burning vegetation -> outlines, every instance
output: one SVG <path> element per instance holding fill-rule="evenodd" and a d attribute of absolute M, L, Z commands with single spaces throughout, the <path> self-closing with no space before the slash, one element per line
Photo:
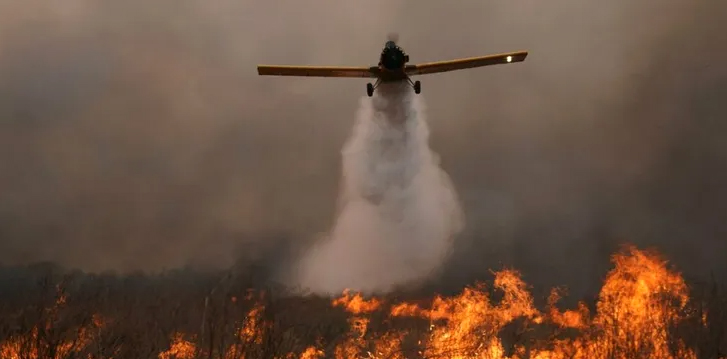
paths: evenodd
<path fill-rule="evenodd" d="M 251 290 L 232 280 L 215 283 L 207 278 L 171 275 L 164 285 L 155 285 L 143 276 L 88 275 L 47 271 L 30 286 L 24 281 L 15 285 L 16 290 L 3 302 L 0 329 L 0 359 L 77 358 L 97 359 L 148 358 L 171 359 L 213 358 L 369 358 L 392 359 L 417 358 L 607 359 L 653 358 L 657 359 L 724 358 L 725 336 L 727 332 L 727 302 L 715 286 L 706 287 L 690 286 L 657 255 L 630 246 L 612 257 L 613 266 L 594 304 L 582 302 L 574 309 L 566 310 L 557 307 L 563 291 L 553 289 L 543 309 L 536 309 L 535 300 L 516 270 L 497 271 L 492 285 L 481 283 L 465 289 L 457 296 L 405 301 L 391 297 L 371 298 L 348 292 L 333 300 L 311 296 L 301 297 L 274 295 L 276 290 Z"/>

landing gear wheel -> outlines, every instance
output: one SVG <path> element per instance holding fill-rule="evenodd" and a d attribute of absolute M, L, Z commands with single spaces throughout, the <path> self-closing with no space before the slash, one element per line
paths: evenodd
<path fill-rule="evenodd" d="M 421 90 L 421 85 L 420 81 L 415 81 L 414 84 L 414 90 L 416 94 L 420 94 Z"/>
<path fill-rule="evenodd" d="M 369 83 L 367 85 L 367 95 L 370 97 L 372 97 L 374 90 L 373 84 Z"/>

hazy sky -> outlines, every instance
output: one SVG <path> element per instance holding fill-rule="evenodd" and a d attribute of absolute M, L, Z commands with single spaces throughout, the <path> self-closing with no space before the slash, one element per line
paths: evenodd
<path fill-rule="evenodd" d="M 282 240 L 301 245 L 332 224 L 340 171 L 340 150 L 351 130 L 359 97 L 365 96 L 365 81 L 352 79 L 271 78 L 256 76 L 256 63 L 355 65 L 374 65 L 387 33 L 395 31 L 414 62 L 519 50 L 531 51 L 525 63 L 422 77 L 422 95 L 427 103 L 432 145 L 465 204 L 467 227 L 447 275 L 454 285 L 467 282 L 504 263 L 522 268 L 533 282 L 585 286 L 607 266 L 608 256 L 622 241 L 657 247 L 687 272 L 727 271 L 727 143 L 722 139 L 727 128 L 727 27 L 727 3 L 711 0 L 612 1 L 589 4 L 572 0 L 540 1 L 371 1 L 367 2 L 214 0 L 208 1 L 0 1 L 0 259 L 8 264 L 51 259 L 87 269 L 157 269 L 192 262 L 227 264 L 238 253 L 275 259 Z"/>

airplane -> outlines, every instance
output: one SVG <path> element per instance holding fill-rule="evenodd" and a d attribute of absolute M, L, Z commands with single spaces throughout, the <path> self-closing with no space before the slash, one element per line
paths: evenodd
<path fill-rule="evenodd" d="M 362 67 L 320 66 L 261 65 L 257 67 L 259 75 L 276 76 L 302 76 L 352 78 L 376 78 L 375 84 L 367 83 L 367 93 L 369 97 L 373 96 L 374 91 L 381 83 L 401 81 L 407 81 L 418 95 L 421 91 L 421 81 L 412 81 L 410 77 L 414 75 L 421 75 L 445 72 L 492 65 L 514 63 L 524 61 L 528 54 L 528 51 L 521 51 L 484 56 L 417 64 L 409 64 L 409 55 L 390 37 L 384 46 L 379 58 L 378 66 Z"/>

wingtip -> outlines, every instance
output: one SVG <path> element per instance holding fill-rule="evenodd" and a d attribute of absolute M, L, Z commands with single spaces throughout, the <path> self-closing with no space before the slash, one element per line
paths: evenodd
<path fill-rule="evenodd" d="M 524 60 L 528 57 L 529 53 L 528 51 L 517 51 L 513 53 L 512 54 L 514 62 L 519 62 L 526 61 Z"/>

